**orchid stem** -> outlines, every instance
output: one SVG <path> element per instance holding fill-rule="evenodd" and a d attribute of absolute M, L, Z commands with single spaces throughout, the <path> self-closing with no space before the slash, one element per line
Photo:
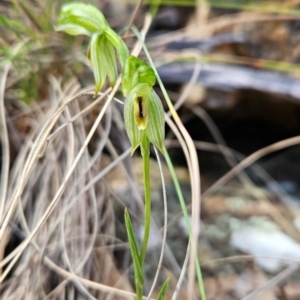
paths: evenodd
<path fill-rule="evenodd" d="M 141 152 L 143 160 L 143 173 L 144 183 L 145 211 L 144 232 L 143 239 L 141 247 L 140 256 L 140 264 L 143 265 L 147 250 L 150 233 L 151 215 L 151 205 L 150 182 L 150 142 L 147 136 L 145 134 L 142 142 L 141 145 Z"/>

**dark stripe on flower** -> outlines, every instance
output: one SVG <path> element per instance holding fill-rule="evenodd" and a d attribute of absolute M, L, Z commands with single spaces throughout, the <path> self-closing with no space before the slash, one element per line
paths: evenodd
<path fill-rule="evenodd" d="M 143 112 L 142 99 L 143 101 L 142 97 L 139 96 L 137 99 L 138 99 L 139 113 L 139 117 L 142 119 L 144 116 Z"/>

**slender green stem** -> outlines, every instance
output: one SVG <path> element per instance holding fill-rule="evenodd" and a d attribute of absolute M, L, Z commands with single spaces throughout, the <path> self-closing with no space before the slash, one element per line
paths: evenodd
<path fill-rule="evenodd" d="M 144 233 L 140 254 L 140 263 L 142 267 L 144 261 L 147 249 L 150 232 L 151 214 L 151 205 L 150 182 L 150 143 L 148 138 L 145 134 L 142 142 L 141 145 L 141 152 L 143 159 L 143 168 L 144 188 L 145 214 L 144 219 L 145 217 L 144 226 Z"/>
<path fill-rule="evenodd" d="M 187 209 L 185 203 L 184 197 L 174 168 L 170 157 L 166 148 L 164 148 L 165 158 L 172 177 L 173 182 L 178 196 L 182 211 L 184 216 L 188 231 L 189 237 L 191 237 L 192 233 Z M 201 297 L 202 300 L 206 300 L 206 296 L 204 286 L 202 274 L 199 259 L 200 258 L 196 257 L 196 271 L 198 279 L 199 286 Z"/>

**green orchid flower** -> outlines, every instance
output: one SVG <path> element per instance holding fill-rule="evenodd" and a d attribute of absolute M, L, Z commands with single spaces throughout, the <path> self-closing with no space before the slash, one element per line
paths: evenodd
<path fill-rule="evenodd" d="M 128 210 L 126 209 L 124 214 L 125 222 L 133 263 L 136 288 L 136 300 L 142 300 L 143 296 L 144 277 L 145 277 L 143 268 L 148 246 L 150 234 L 151 216 L 150 170 L 150 143 L 152 143 L 164 154 L 164 141 L 165 131 L 164 110 L 160 99 L 153 89 L 156 79 L 155 73 L 151 67 L 142 60 L 134 56 L 130 56 L 127 48 L 122 40 L 109 26 L 105 18 L 100 11 L 93 6 L 81 3 L 74 3 L 63 6 L 60 12 L 56 28 L 57 31 L 63 31 L 73 35 L 83 34 L 90 37 L 90 42 L 87 53 L 88 58 L 92 64 L 96 85 L 94 97 L 95 97 L 104 84 L 107 78 L 111 85 L 115 84 L 117 77 L 117 59 L 120 63 L 122 68 L 122 85 L 123 93 L 126 97 L 124 105 L 124 121 L 126 130 L 132 146 L 132 153 L 140 146 L 143 159 L 143 170 L 145 201 L 144 228 L 144 233 L 140 248 L 135 236 L 132 224 Z M 169 280 L 167 279 L 163 285 L 158 295 L 158 300 L 163 300 L 168 286 Z"/>
<path fill-rule="evenodd" d="M 127 133 L 132 146 L 132 150 L 131 155 L 146 139 L 153 143 L 163 154 L 165 129 L 164 114 L 164 110 L 160 99 L 153 89 L 152 87 L 155 83 L 156 79 L 154 72 L 144 61 L 134 56 L 130 56 L 127 60 L 122 73 L 122 84 L 123 92 L 127 97 L 124 106 L 124 122 Z"/>
<path fill-rule="evenodd" d="M 121 38 L 111 29 L 102 13 L 98 9 L 91 5 L 80 3 L 71 3 L 63 6 L 59 14 L 57 24 L 55 28 L 56 31 L 63 31 L 71 35 L 79 35 L 81 34 L 89 36 L 91 39 L 87 54 L 93 69 L 96 87 L 94 97 L 96 96 L 103 86 L 107 77 L 111 86 L 115 84 L 117 77 L 117 61 L 118 59 L 122 67 L 124 66 L 129 54 L 127 47 Z"/>

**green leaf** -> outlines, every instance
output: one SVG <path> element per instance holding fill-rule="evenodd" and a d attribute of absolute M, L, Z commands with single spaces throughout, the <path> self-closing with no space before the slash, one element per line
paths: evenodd
<path fill-rule="evenodd" d="M 139 130 L 135 120 L 134 112 L 134 108 L 135 96 L 133 93 L 126 98 L 124 105 L 124 122 L 126 131 L 132 146 L 131 156 L 140 144 L 143 132 Z"/>
<path fill-rule="evenodd" d="M 129 52 L 127 47 L 125 43 L 123 41 L 120 36 L 115 33 L 111 28 L 107 28 L 109 29 L 106 29 L 105 34 L 107 38 L 112 44 L 115 48 L 117 52 L 118 58 L 122 67 L 124 66 L 126 61 L 129 56 Z"/>
<path fill-rule="evenodd" d="M 129 56 L 129 52 L 127 47 L 120 36 L 114 32 L 111 28 L 107 28 L 105 31 L 105 34 L 108 40 L 109 40 L 116 50 L 117 51 L 118 59 L 122 67 L 124 66 L 126 61 Z"/>
<path fill-rule="evenodd" d="M 144 278 L 142 269 L 140 263 L 139 257 L 139 253 L 136 240 L 134 234 L 130 217 L 127 209 L 126 207 L 124 214 L 125 220 L 125 224 L 128 237 L 130 248 L 133 261 L 134 271 L 135 280 L 136 284 L 140 286 L 140 287 L 143 286 L 144 282 Z"/>
<path fill-rule="evenodd" d="M 164 154 L 164 143 L 165 131 L 164 110 L 161 101 L 157 94 L 153 91 L 149 94 L 148 99 L 148 122 L 147 126 L 145 130 L 146 134 L 150 141 L 152 143 L 159 149 L 162 154 Z"/>
<path fill-rule="evenodd" d="M 109 27 L 107 27 L 104 33 L 106 37 L 115 48 L 117 47 L 120 41 L 120 37 L 116 34 L 116 32 Z"/>
<path fill-rule="evenodd" d="M 90 55 L 95 81 L 96 87 L 95 91 L 94 96 L 95 97 L 101 89 L 105 81 L 106 76 L 106 72 L 103 65 L 102 66 L 103 58 L 101 51 L 101 45 L 103 41 L 106 38 L 102 35 L 96 34 L 94 34 L 91 39 L 90 50 Z"/>
<path fill-rule="evenodd" d="M 104 36 L 101 42 L 100 47 L 100 52 L 102 56 L 102 67 L 106 72 L 108 76 L 111 87 L 115 84 L 117 77 L 117 64 L 115 55 L 115 51 L 113 45 L 109 42 L 105 36 Z"/>
<path fill-rule="evenodd" d="M 55 28 L 56 31 L 64 31 L 72 35 L 84 34 L 90 36 L 94 33 L 102 33 L 108 25 L 107 21 L 101 12 L 94 6 L 82 3 L 70 3 L 63 6 L 59 14 L 57 24 Z"/>
<path fill-rule="evenodd" d="M 129 56 L 129 51 L 126 45 L 122 39 L 120 37 L 120 40 L 118 46 L 116 48 L 117 53 L 118 57 L 118 59 L 122 67 L 123 68 Z"/>
<path fill-rule="evenodd" d="M 29 26 L 27 26 L 23 23 L 16 20 L 7 18 L 0 14 L 0 31 L 4 33 L 4 29 L 1 27 L 8 28 L 6 29 L 13 31 L 19 38 L 21 34 L 21 33 L 25 32 L 31 35 L 36 34 Z"/>
<path fill-rule="evenodd" d="M 158 296 L 157 300 L 164 300 L 165 296 L 169 283 L 170 279 L 169 281 L 169 278 L 167 278 L 162 287 L 158 295 Z"/>
<path fill-rule="evenodd" d="M 65 24 L 57 26 L 55 28 L 56 31 L 63 31 L 69 34 L 70 35 L 84 35 L 91 36 L 92 34 L 93 33 L 89 31 L 83 27 L 82 26 L 69 23 L 67 24 Z"/>

